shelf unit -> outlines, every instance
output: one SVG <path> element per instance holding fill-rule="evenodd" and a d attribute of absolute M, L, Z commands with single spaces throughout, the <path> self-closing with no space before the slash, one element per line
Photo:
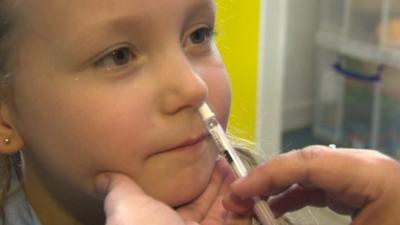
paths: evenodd
<path fill-rule="evenodd" d="M 358 0 L 320 0 L 320 22 L 319 29 L 316 35 L 316 41 L 320 51 L 318 62 L 319 85 L 315 110 L 314 134 L 318 137 L 350 147 L 378 149 L 397 158 L 400 157 L 400 45 L 400 2 L 393 0 L 374 0 L 370 1 Z"/>
<path fill-rule="evenodd" d="M 320 0 L 321 7 L 320 12 L 320 23 L 319 30 L 317 34 L 317 43 L 320 47 L 329 49 L 348 56 L 358 58 L 370 62 L 383 64 L 397 68 L 400 68 L 400 2 L 395 0 L 373 0 L 369 1 L 361 0 Z"/>

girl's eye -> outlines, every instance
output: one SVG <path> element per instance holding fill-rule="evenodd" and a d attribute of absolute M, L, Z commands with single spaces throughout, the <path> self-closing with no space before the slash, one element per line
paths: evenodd
<path fill-rule="evenodd" d="M 114 67 L 118 67 L 126 65 L 134 59 L 134 55 L 128 47 L 123 47 L 114 50 L 96 62 L 95 65 L 98 67 L 103 67 L 107 69 L 111 69 Z"/>
<path fill-rule="evenodd" d="M 214 34 L 214 30 L 211 28 L 204 27 L 196 30 L 192 33 L 191 32 L 189 39 L 190 37 L 190 42 L 193 44 L 201 44 L 207 42 L 209 42 L 212 38 Z"/>

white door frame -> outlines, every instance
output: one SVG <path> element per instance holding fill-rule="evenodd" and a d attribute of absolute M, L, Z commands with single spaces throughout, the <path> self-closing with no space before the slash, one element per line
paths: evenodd
<path fill-rule="evenodd" d="M 285 72 L 287 25 L 288 0 L 260 0 L 260 6 L 261 10 L 260 15 L 260 26 L 258 68 L 257 117 L 256 134 L 256 144 L 257 150 L 269 156 L 278 154 L 282 148 L 281 144 L 282 128 L 283 101 Z"/>

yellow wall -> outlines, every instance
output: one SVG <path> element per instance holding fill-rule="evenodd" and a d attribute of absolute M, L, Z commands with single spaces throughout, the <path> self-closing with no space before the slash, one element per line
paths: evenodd
<path fill-rule="evenodd" d="M 217 8 L 217 44 L 227 67 L 231 79 L 233 95 L 232 110 L 228 128 L 229 133 L 254 141 L 255 137 L 256 113 L 256 101 L 258 44 L 259 8 L 259 0 L 250 0 L 246 1 L 240 0 L 216 0 Z"/>

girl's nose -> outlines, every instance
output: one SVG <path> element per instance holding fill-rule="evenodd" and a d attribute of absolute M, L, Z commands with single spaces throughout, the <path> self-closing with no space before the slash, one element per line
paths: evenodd
<path fill-rule="evenodd" d="M 173 114 L 185 109 L 189 109 L 197 110 L 206 99 L 208 94 L 208 89 L 207 85 L 190 61 L 185 57 L 177 57 L 166 59 L 165 71 L 161 71 L 163 75 L 162 78 L 162 91 L 160 94 L 162 111 L 167 114 Z"/>

